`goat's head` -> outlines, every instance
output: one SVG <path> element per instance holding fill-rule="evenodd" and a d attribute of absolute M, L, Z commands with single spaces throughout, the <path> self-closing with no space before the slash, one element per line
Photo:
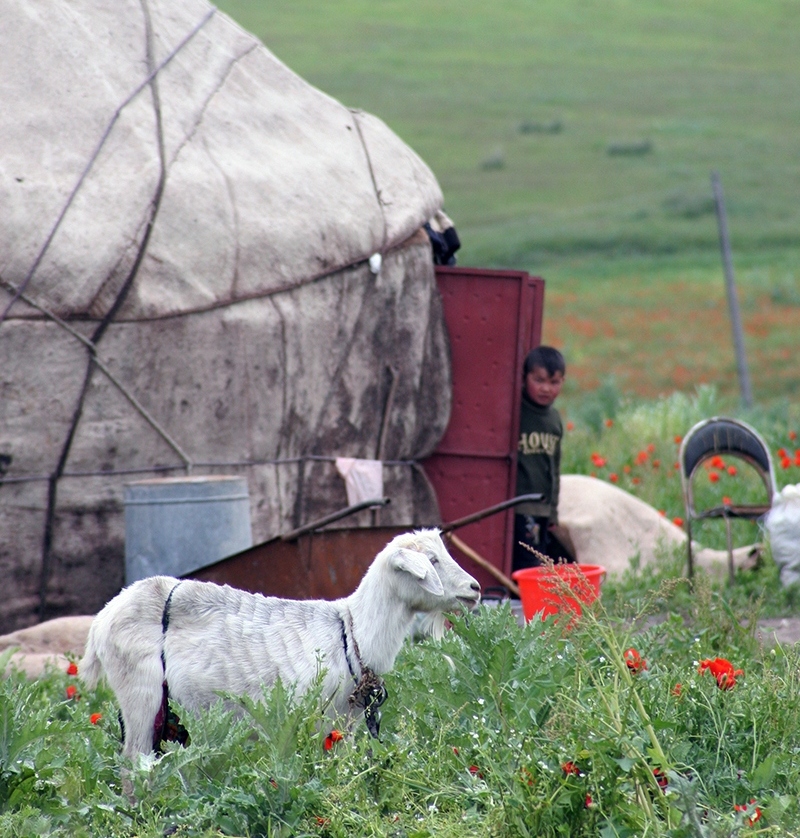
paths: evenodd
<path fill-rule="evenodd" d="M 474 578 L 460 567 L 447 551 L 438 530 L 428 529 L 396 536 L 379 555 L 394 575 L 394 588 L 411 611 L 440 614 L 475 606 L 480 596 L 480 585 Z"/>

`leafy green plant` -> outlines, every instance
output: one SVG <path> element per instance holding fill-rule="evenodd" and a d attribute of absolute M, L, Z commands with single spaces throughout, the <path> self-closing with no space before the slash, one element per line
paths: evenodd
<path fill-rule="evenodd" d="M 759 811 L 757 825 L 776 835 L 790 835 L 800 813 L 794 792 L 800 781 L 797 731 L 800 727 L 799 659 L 796 649 L 762 649 L 751 630 L 710 587 L 697 586 L 690 620 L 674 615 L 656 623 L 646 620 L 664 591 L 632 618 L 615 617 L 600 603 L 587 607 L 579 621 L 567 623 L 558 615 L 520 627 L 508 606 L 482 607 L 468 616 L 456 617 L 442 641 L 408 644 L 387 680 L 389 692 L 380 740 L 372 740 L 361 726 L 324 748 L 325 735 L 336 722 L 324 718 L 315 691 L 299 700 L 280 685 L 258 701 L 238 701 L 187 718 L 193 741 L 186 749 L 171 743 L 161 758 L 148 757 L 127 768 L 137 795 L 133 804 L 121 793 L 119 743 L 112 702 L 105 691 L 66 699 L 70 677 L 57 671 L 33 683 L 14 675 L 3 682 L 3 808 L 0 835 L 228 836 L 533 836 L 594 835 L 733 836 Z M 723 656 L 741 671 L 730 689 L 722 689 L 699 662 Z M 88 710 L 101 708 L 102 720 L 92 725 Z"/>
<path fill-rule="evenodd" d="M 656 400 L 644 400 L 620 394 L 609 380 L 604 387 L 575 402 L 566 400 L 563 410 L 567 431 L 563 447 L 562 469 L 564 473 L 589 474 L 612 483 L 644 500 L 671 520 L 682 523 L 685 515 L 678 457 L 681 438 L 697 421 L 717 415 L 740 416 L 759 430 L 769 445 L 776 470 L 779 488 L 788 483 L 800 482 L 800 451 L 790 414 L 765 411 L 744 412 L 724 402 L 713 387 L 702 386 L 692 395 L 677 392 Z M 769 498 L 757 471 L 735 456 L 708 460 L 694 479 L 695 497 L 698 508 L 723 504 L 726 497 L 742 502 L 764 502 Z M 718 522 L 710 521 L 697 525 L 695 536 L 708 546 L 725 549 L 725 528 Z M 732 525 L 736 544 L 759 542 L 763 535 L 756 523 L 736 520 Z"/>
<path fill-rule="evenodd" d="M 757 570 L 740 572 L 733 587 L 719 585 L 699 572 L 691 584 L 682 577 L 684 555 L 667 551 L 645 567 L 634 558 L 622 578 L 605 581 L 601 598 L 574 623 L 557 616 L 520 626 L 507 605 L 481 607 L 476 613 L 455 618 L 443 641 L 407 645 L 387 679 L 389 692 L 379 741 L 324 716 L 316 690 L 298 700 L 280 684 L 257 702 L 232 698 L 199 715 L 186 714 L 191 746 L 168 745 L 164 755 L 122 764 L 114 698 L 105 687 L 85 695 L 74 675 L 55 671 L 32 683 L 17 672 L 0 683 L 0 836 L 251 836 L 499 836 L 736 836 L 754 828 L 762 834 L 793 835 L 800 815 L 795 791 L 800 787 L 800 655 L 796 648 L 765 647 L 754 634 L 759 616 L 795 608 L 798 591 L 782 588 L 769 555 Z M 613 481 L 677 518 L 682 504 L 674 461 L 681 434 L 696 421 L 723 408 L 712 387 L 648 402 L 622 395 L 611 382 L 582 410 L 566 409 L 565 469 Z M 772 408 L 746 415 L 761 431 L 777 458 L 780 481 L 796 480 L 792 431 L 786 412 Z M 745 475 L 716 468 L 722 476 L 703 488 L 723 491 L 729 484 L 748 492 Z M 719 659 L 730 662 L 731 682 L 713 673 Z M 134 788 L 135 803 L 122 793 L 123 770 Z"/>

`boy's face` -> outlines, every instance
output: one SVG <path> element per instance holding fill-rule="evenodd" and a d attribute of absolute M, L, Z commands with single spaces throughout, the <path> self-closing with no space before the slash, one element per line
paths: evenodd
<path fill-rule="evenodd" d="M 564 374 L 558 371 L 551 375 L 545 367 L 535 366 L 526 374 L 525 383 L 527 395 L 537 405 L 544 407 L 551 406 L 560 393 L 564 380 Z"/>

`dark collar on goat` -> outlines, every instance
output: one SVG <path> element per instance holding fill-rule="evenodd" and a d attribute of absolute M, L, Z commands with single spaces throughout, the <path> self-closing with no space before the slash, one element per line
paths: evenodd
<path fill-rule="evenodd" d="M 370 734 L 373 738 L 378 738 L 380 726 L 380 714 L 379 709 L 388 697 L 388 692 L 382 679 L 374 673 L 372 669 L 364 665 L 354 632 L 352 614 L 347 610 L 347 626 L 344 620 L 340 615 L 342 644 L 347 665 L 355 686 L 348 699 L 349 703 L 357 709 L 363 710 L 366 725 Z M 361 675 L 357 678 L 350 660 L 347 635 L 349 630 L 354 653 Z"/>

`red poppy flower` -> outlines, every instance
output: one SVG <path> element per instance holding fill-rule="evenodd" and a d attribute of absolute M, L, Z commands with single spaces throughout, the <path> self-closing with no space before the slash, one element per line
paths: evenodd
<path fill-rule="evenodd" d="M 643 450 L 638 453 L 636 457 L 636 463 L 640 465 L 644 463 L 648 460 L 649 456 L 647 452 Z"/>
<path fill-rule="evenodd" d="M 633 477 L 631 481 L 634 485 L 639 485 L 641 482 L 641 478 L 637 477 Z"/>
<path fill-rule="evenodd" d="M 727 468 L 727 473 L 731 476 L 735 476 L 738 472 L 738 468 L 734 465 L 729 465 Z"/>
<path fill-rule="evenodd" d="M 674 438 L 674 442 L 679 445 L 682 441 L 682 436 L 680 435 L 676 435 Z"/>
<path fill-rule="evenodd" d="M 629 465 L 624 465 L 623 468 L 624 473 L 629 474 L 631 470 L 631 466 Z"/>
<path fill-rule="evenodd" d="M 732 503 L 732 499 L 728 496 L 723 496 L 722 500 L 723 506 L 730 506 Z"/>
<path fill-rule="evenodd" d="M 675 471 L 679 471 L 680 469 L 680 463 L 676 461 L 676 462 L 673 463 L 673 468 Z"/>
<path fill-rule="evenodd" d="M 659 787 L 663 790 L 667 788 L 669 783 L 668 778 L 660 768 L 653 769 L 653 774 Z"/>
<path fill-rule="evenodd" d="M 585 799 L 585 808 L 589 808 L 593 806 L 593 800 L 590 794 L 587 793 Z"/>
<path fill-rule="evenodd" d="M 578 766 L 572 761 L 565 761 L 561 766 L 562 771 L 566 775 L 573 775 L 577 776 L 580 772 Z"/>
<path fill-rule="evenodd" d="M 637 674 L 646 669 L 647 667 L 646 662 L 635 648 L 628 648 L 623 654 L 623 658 L 628 668 L 633 674 Z"/>
<path fill-rule="evenodd" d="M 319 816 L 315 816 L 315 822 L 318 827 L 324 827 L 330 825 L 330 819 Z"/>
<path fill-rule="evenodd" d="M 672 689 L 671 694 L 676 697 L 680 697 L 682 693 L 682 684 L 677 682 Z"/>
<path fill-rule="evenodd" d="M 655 452 L 656 448 L 655 444 L 651 443 L 647 445 L 647 450 L 650 454 L 651 453 Z"/>
<path fill-rule="evenodd" d="M 610 428 L 611 427 L 614 425 L 613 420 L 609 418 L 605 420 L 605 426 Z"/>
<path fill-rule="evenodd" d="M 725 464 L 723 458 L 719 454 L 710 459 L 710 464 L 713 468 L 721 470 L 725 468 Z"/>
<path fill-rule="evenodd" d="M 743 675 L 743 670 L 734 668 L 730 661 L 718 657 L 712 660 L 708 659 L 701 660 L 698 670 L 701 674 L 707 670 L 714 676 L 720 689 L 727 690 L 733 689 L 736 682 L 736 677 Z"/>
<path fill-rule="evenodd" d="M 91 714 L 90 718 L 90 722 L 92 725 L 96 725 L 102 718 L 102 714 L 98 712 Z"/>
<path fill-rule="evenodd" d="M 680 517 L 677 516 L 673 518 L 673 523 L 677 526 L 682 528 L 684 524 L 684 520 Z"/>
<path fill-rule="evenodd" d="M 654 459 L 652 462 L 652 467 L 656 469 L 660 467 L 661 463 L 662 462 L 658 459 Z"/>
<path fill-rule="evenodd" d="M 792 430 L 788 432 L 788 435 L 790 440 L 794 441 L 797 437 L 797 435 L 796 431 Z"/>
<path fill-rule="evenodd" d="M 573 422 L 569 421 L 568 421 L 566 425 L 567 432 L 568 431 L 573 431 L 575 426 Z"/>
<path fill-rule="evenodd" d="M 599 468 L 604 467 L 607 463 L 607 459 L 601 455 L 597 452 L 593 452 L 590 458 L 595 466 Z"/>
<path fill-rule="evenodd" d="M 779 448 L 776 453 L 779 458 L 783 458 L 787 456 L 787 450 L 783 448 Z"/>
<path fill-rule="evenodd" d="M 710 471 L 708 477 L 710 482 L 715 483 L 719 481 L 720 477 L 719 473 L 715 471 Z"/>
<path fill-rule="evenodd" d="M 751 799 L 749 804 L 734 804 L 734 810 L 738 812 L 748 813 L 752 809 L 752 813 L 747 816 L 744 821 L 746 826 L 753 826 L 761 817 L 762 813 L 760 808 L 756 804 L 756 799 Z"/>
<path fill-rule="evenodd" d="M 74 662 L 70 662 L 67 668 L 66 673 L 70 676 L 78 676 L 78 665 Z"/>
<path fill-rule="evenodd" d="M 484 775 L 476 765 L 470 765 L 468 770 L 473 776 L 477 776 L 478 778 L 483 779 Z"/>
<path fill-rule="evenodd" d="M 328 751 L 332 749 L 335 743 L 343 739 L 344 737 L 342 733 L 334 728 L 325 738 L 323 746 L 326 751 Z"/>
<path fill-rule="evenodd" d="M 79 698 L 78 693 L 77 687 L 73 685 L 69 685 L 66 689 L 66 695 L 68 699 L 72 700 L 76 700 Z"/>
<path fill-rule="evenodd" d="M 611 473 L 610 472 L 609 477 L 610 482 L 615 483 L 617 483 L 619 478 L 617 474 L 615 473 Z"/>
<path fill-rule="evenodd" d="M 792 462 L 791 458 L 787 456 L 783 456 L 781 460 L 781 468 L 786 469 L 791 468 Z"/>

